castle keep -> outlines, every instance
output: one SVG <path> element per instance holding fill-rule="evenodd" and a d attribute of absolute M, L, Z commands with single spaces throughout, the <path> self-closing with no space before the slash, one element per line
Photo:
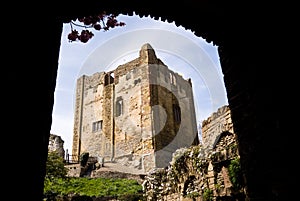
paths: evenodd
<path fill-rule="evenodd" d="M 139 57 L 125 64 L 118 66 L 115 70 L 108 72 L 97 72 L 90 76 L 86 75 L 79 77 L 77 81 L 75 107 L 72 155 L 79 155 L 85 152 L 89 152 L 89 156 L 100 157 L 106 161 L 113 161 L 119 163 L 132 169 L 137 173 L 146 173 L 155 168 L 166 167 L 172 159 L 172 155 L 177 148 L 188 147 L 199 143 L 193 97 L 192 84 L 190 79 L 185 79 L 180 75 L 172 71 L 158 58 L 150 44 L 144 44 L 139 51 Z"/>

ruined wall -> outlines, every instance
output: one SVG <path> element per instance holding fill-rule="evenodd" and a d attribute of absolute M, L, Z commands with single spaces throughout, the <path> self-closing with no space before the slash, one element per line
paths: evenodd
<path fill-rule="evenodd" d="M 235 134 L 231 133 L 232 125 L 230 118 L 227 118 L 227 122 L 221 121 L 221 123 L 225 123 L 229 125 L 230 130 L 223 130 L 222 133 L 218 134 L 214 140 L 210 140 L 213 144 L 210 149 L 205 148 L 203 144 L 179 149 L 175 152 L 170 165 L 166 168 L 162 168 L 147 175 L 144 181 L 143 186 L 145 190 L 147 201 L 154 201 L 158 200 L 165 201 L 176 201 L 180 200 L 189 201 L 218 200 L 244 200 L 245 196 L 244 191 L 245 185 L 242 178 L 240 168 L 238 148 Z M 213 114 L 210 117 L 210 123 L 204 125 L 207 131 L 214 131 L 209 126 L 215 127 L 218 124 L 219 116 L 227 116 L 228 110 L 223 108 L 219 110 L 219 115 Z"/>
<path fill-rule="evenodd" d="M 68 169 L 68 173 L 67 174 L 68 177 L 79 177 L 81 172 L 82 167 L 80 167 L 82 166 L 78 163 L 74 164 L 66 164 L 65 167 L 66 168 Z"/>
<path fill-rule="evenodd" d="M 233 126 L 231 118 L 231 113 L 228 105 L 225 105 L 221 107 L 209 117 L 205 120 L 202 121 L 202 139 L 203 147 L 205 148 L 212 149 L 215 141 L 220 134 L 226 131 L 233 133 L 234 133 Z"/>
<path fill-rule="evenodd" d="M 50 134 L 48 148 L 48 152 L 53 152 L 53 151 L 57 152 L 63 159 L 65 157 L 64 142 L 61 137 L 61 136 L 53 134 Z"/>

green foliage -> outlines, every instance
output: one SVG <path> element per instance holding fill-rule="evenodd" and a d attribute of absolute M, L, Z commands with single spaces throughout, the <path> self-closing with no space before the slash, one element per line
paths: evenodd
<path fill-rule="evenodd" d="M 242 179 L 242 174 L 241 169 L 240 162 L 239 158 L 234 158 L 236 159 L 231 160 L 228 168 L 229 174 L 229 176 L 234 188 L 237 190 L 242 187 L 243 180 Z"/>
<path fill-rule="evenodd" d="M 55 178 L 66 178 L 68 171 L 68 170 L 64 165 L 64 160 L 57 152 L 53 151 L 54 152 L 49 152 L 48 155 L 46 163 L 46 172 L 45 179 L 53 180 Z"/>
<path fill-rule="evenodd" d="M 199 197 L 200 193 L 199 195 L 199 192 L 193 192 L 186 195 L 187 198 L 195 198 Z"/>
<path fill-rule="evenodd" d="M 59 198 L 63 199 L 64 196 L 75 195 L 74 199 L 81 200 L 89 200 L 85 198 L 96 197 L 115 197 L 123 201 L 134 201 L 143 200 L 143 195 L 142 186 L 136 180 L 122 179 L 99 178 L 75 177 L 67 177 L 68 170 L 65 166 L 63 158 L 59 156 L 57 152 L 49 152 L 47 161 L 46 166 L 46 176 L 44 182 L 44 194 L 45 200 L 58 200 Z M 83 165 L 87 163 L 88 153 L 82 154 L 80 159 L 82 164 Z"/>
<path fill-rule="evenodd" d="M 203 201 L 213 201 L 213 190 L 206 188 L 205 190 L 204 188 L 203 197 Z"/>
<path fill-rule="evenodd" d="M 93 178 L 80 177 L 76 178 L 68 178 L 70 179 L 57 178 L 53 181 L 47 180 L 45 183 L 44 192 L 44 196 L 48 198 L 54 195 L 66 196 L 71 194 L 75 195 L 86 196 L 93 197 L 91 196 L 101 197 L 105 197 L 109 196 L 116 197 L 120 200 L 125 200 L 129 201 L 142 200 L 143 194 L 142 190 L 142 186 L 135 180 L 125 179 L 98 178 Z"/>

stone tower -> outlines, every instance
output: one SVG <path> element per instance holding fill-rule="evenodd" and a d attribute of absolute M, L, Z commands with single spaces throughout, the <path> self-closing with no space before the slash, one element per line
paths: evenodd
<path fill-rule="evenodd" d="M 185 79 L 180 75 L 172 71 L 157 57 L 151 45 L 147 43 L 142 46 L 139 52 L 139 57 L 127 63 L 118 66 L 115 70 L 108 72 L 97 72 L 90 76 L 84 75 L 78 78 L 76 92 L 73 142 L 72 155 L 79 155 L 84 152 L 88 152 L 89 156 L 102 157 L 106 161 L 112 161 L 122 163 L 140 173 L 146 173 L 155 168 L 167 167 L 172 158 L 172 154 L 179 148 L 199 144 L 191 79 Z"/>

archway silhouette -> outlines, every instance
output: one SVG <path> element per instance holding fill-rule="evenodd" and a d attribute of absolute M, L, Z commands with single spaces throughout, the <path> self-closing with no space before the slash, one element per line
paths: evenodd
<path fill-rule="evenodd" d="M 45 163 L 47 155 L 47 146 L 50 128 L 58 60 L 62 24 L 77 16 L 95 13 L 101 8 L 116 13 L 132 14 L 134 12 L 141 16 L 150 14 L 156 18 L 160 17 L 179 24 L 188 29 L 194 30 L 196 35 L 205 38 L 208 42 L 213 41 L 218 47 L 222 70 L 224 75 L 226 89 L 233 122 L 238 139 L 242 166 L 247 186 L 247 199 L 252 200 L 283 200 L 293 195 L 290 188 L 291 172 L 286 164 L 278 161 L 289 154 L 288 148 L 290 138 L 287 133 L 284 139 L 280 134 L 281 119 L 278 112 L 274 108 L 282 107 L 279 98 L 275 95 L 280 84 L 281 77 L 278 69 L 274 69 L 272 65 L 267 65 L 272 58 L 266 55 L 266 51 L 274 51 L 272 45 L 274 41 L 269 41 L 267 36 L 271 35 L 275 29 L 270 28 L 271 24 L 266 22 L 277 24 L 276 17 L 272 18 L 278 14 L 269 9 L 268 18 L 264 17 L 266 9 L 256 2 L 248 2 L 247 7 L 236 3 L 200 1 L 187 0 L 181 4 L 173 4 L 172 9 L 162 9 L 160 1 L 151 1 L 151 5 L 145 7 L 145 2 L 135 1 L 131 5 L 127 2 L 89 2 L 89 6 L 83 7 L 69 3 L 64 4 L 51 2 L 56 10 L 47 10 L 42 6 L 40 10 L 35 7 L 26 9 L 25 17 L 28 13 L 39 16 L 46 16 L 42 19 L 48 24 L 42 23 L 36 24 L 35 28 L 43 31 L 39 38 L 34 41 L 18 41 L 24 45 L 18 45 L 20 52 L 27 53 L 26 58 L 18 68 L 18 83 L 30 87 L 38 85 L 42 88 L 39 92 L 28 90 L 25 95 L 32 98 L 23 100 L 21 107 L 19 100 L 19 93 L 12 97 L 9 102 L 12 106 L 16 108 L 22 119 L 22 131 L 30 131 L 30 135 L 26 135 L 20 130 L 17 135 L 19 143 L 18 147 L 19 151 L 26 150 L 27 156 L 27 161 L 32 161 L 30 167 L 23 169 L 27 174 L 22 176 L 23 181 L 31 181 L 31 186 L 21 180 L 19 184 L 26 193 L 21 196 L 25 200 L 42 200 L 43 184 L 43 178 L 45 174 Z M 40 56 L 28 52 L 28 46 L 39 51 Z M 13 128 L 15 118 L 10 115 L 9 122 L 9 129 Z M 32 32 L 24 33 L 25 38 L 32 38 Z M 14 141 L 16 134 L 10 140 Z M 14 168 L 15 173 L 20 169 Z M 28 113 L 32 116 L 28 119 Z M 188 10 L 186 14 L 181 13 Z"/>

